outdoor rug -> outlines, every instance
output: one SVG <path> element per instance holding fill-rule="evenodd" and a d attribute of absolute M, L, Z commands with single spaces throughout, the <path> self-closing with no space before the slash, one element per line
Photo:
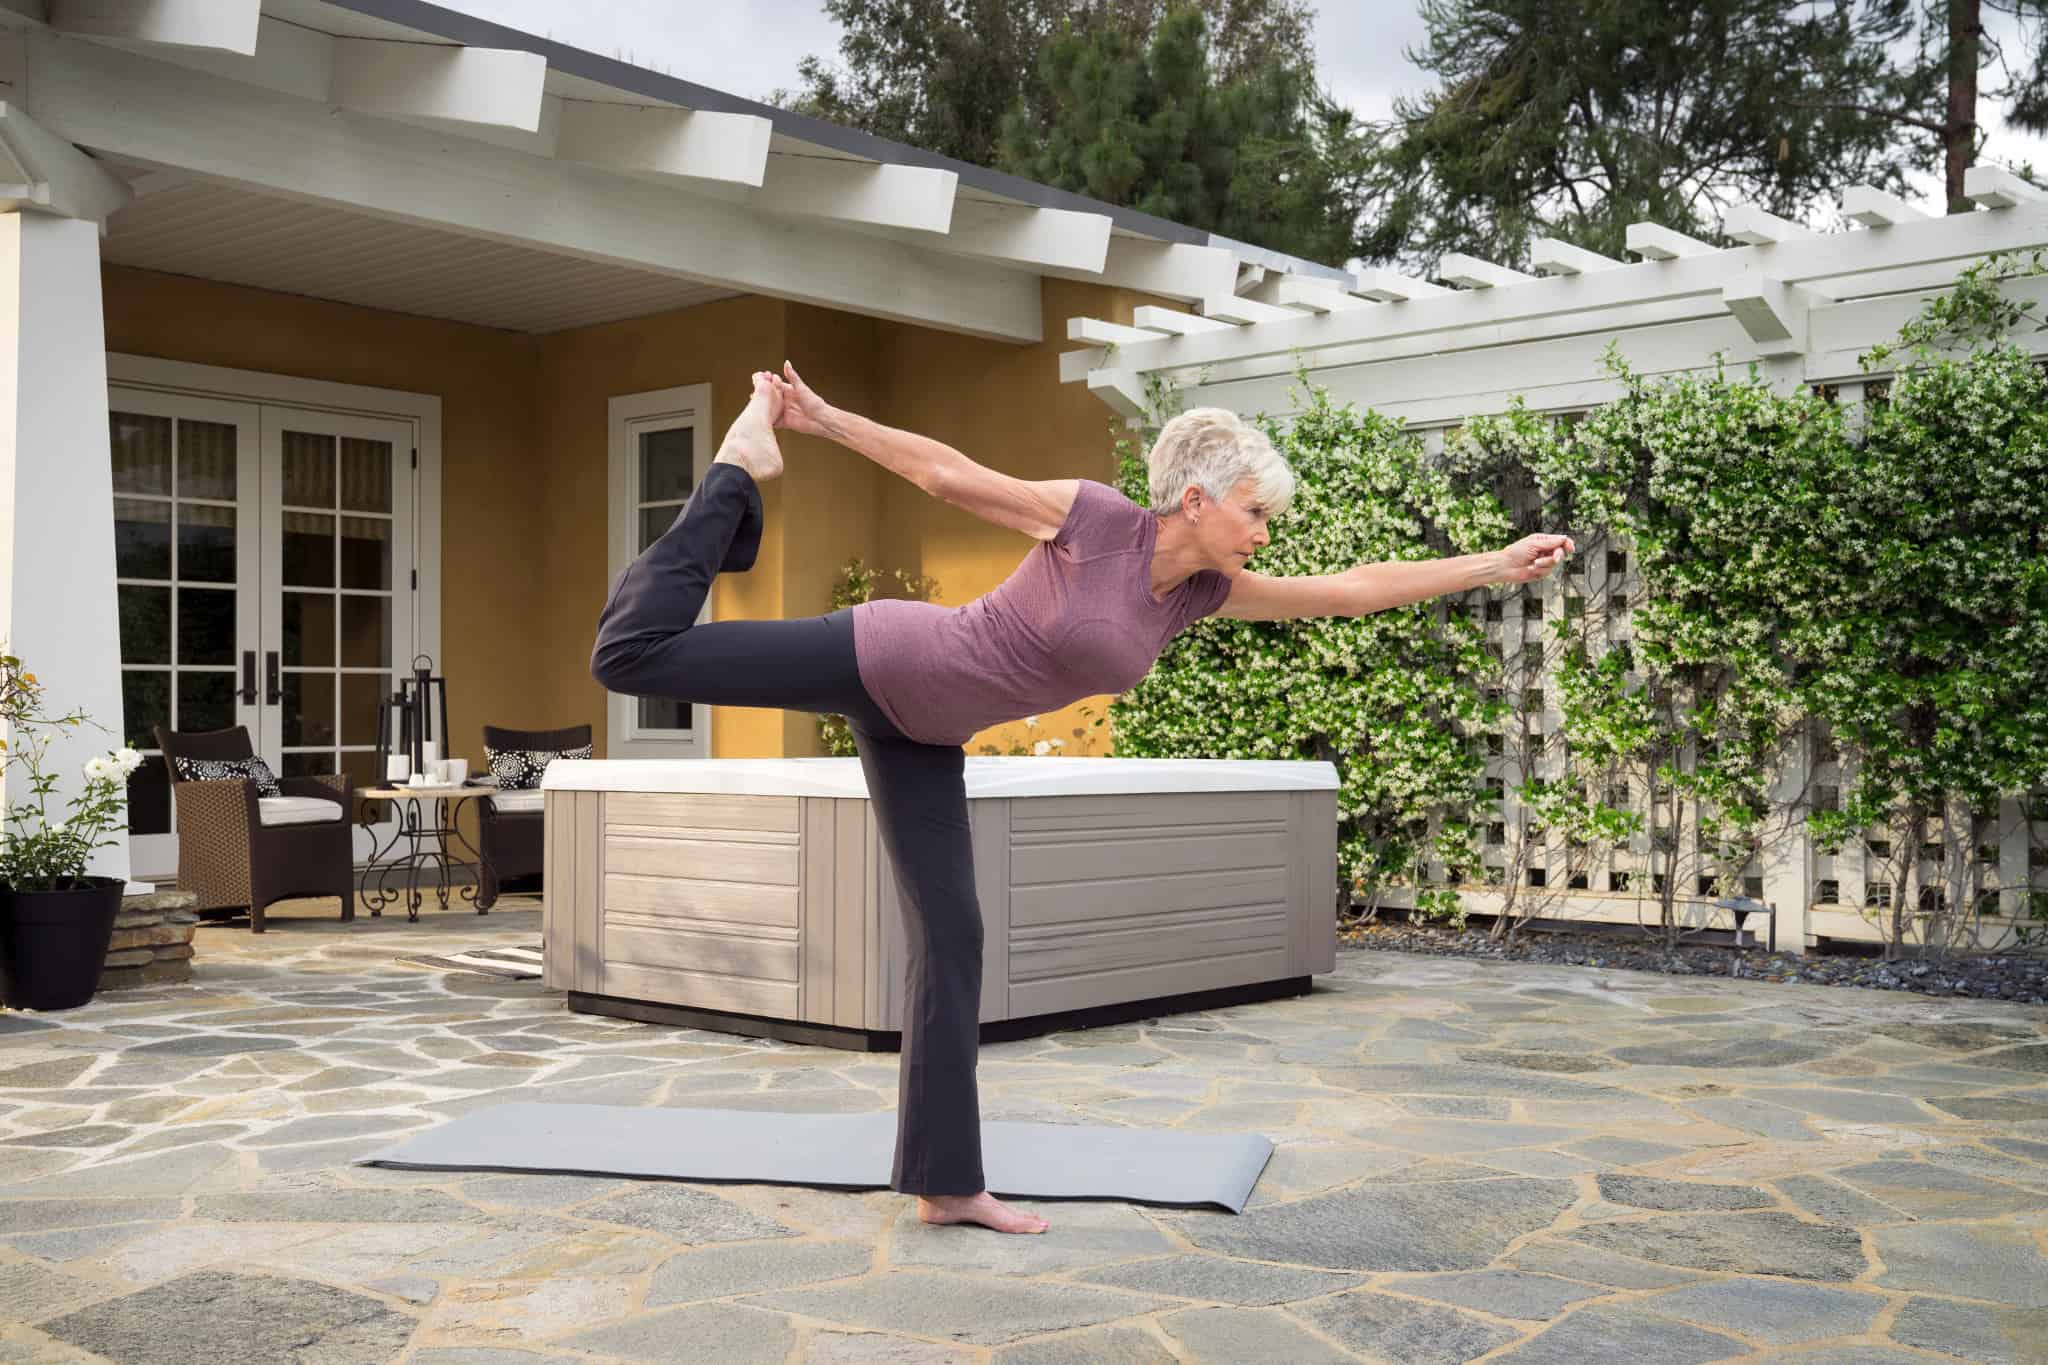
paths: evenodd
<path fill-rule="evenodd" d="M 474 1111 L 358 1162 L 400 1168 L 594 1174 L 710 1182 L 787 1184 L 854 1189 L 888 1187 L 897 1128 L 895 1112 L 843 1115 L 521 1102 Z M 985 1174 L 991 1192 L 1012 1197 L 1112 1199 L 1170 1206 L 1212 1206 L 1240 1213 L 1274 1148 L 1263 1136 L 986 1120 L 981 1126 Z"/>
<path fill-rule="evenodd" d="M 517 980 L 538 979 L 542 974 L 543 957 L 541 943 L 528 946 L 481 949 L 469 952 L 444 955 L 410 955 L 401 957 L 399 961 L 450 971 L 458 971 Z"/>

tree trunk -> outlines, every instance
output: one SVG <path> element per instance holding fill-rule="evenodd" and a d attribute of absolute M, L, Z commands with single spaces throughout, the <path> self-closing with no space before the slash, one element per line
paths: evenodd
<path fill-rule="evenodd" d="M 1976 206 L 1964 194 L 1965 171 L 1974 163 L 1977 130 L 1976 117 L 1981 39 L 1981 0 L 1948 0 L 1948 98 L 1944 132 L 1947 209 L 1948 214 L 1972 213 Z"/>

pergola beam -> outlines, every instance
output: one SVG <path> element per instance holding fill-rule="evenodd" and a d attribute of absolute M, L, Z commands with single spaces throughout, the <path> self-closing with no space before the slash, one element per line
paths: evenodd
<path fill-rule="evenodd" d="M 1713 254 L 1716 250 L 1712 245 L 1655 223 L 1639 222 L 1627 226 L 1625 241 L 1626 249 L 1652 261 L 1670 261 L 1688 257 Z"/>
<path fill-rule="evenodd" d="M 1066 337 L 1070 340 L 1086 342 L 1094 346 L 1120 346 L 1156 340 L 1162 334 L 1092 318 L 1069 318 Z"/>
<path fill-rule="evenodd" d="M 1868 185 L 1855 185 L 1843 192 L 1842 211 L 1846 217 L 1867 227 L 1878 228 L 1928 221 L 1931 215 L 1893 194 Z"/>
<path fill-rule="evenodd" d="M 1768 212 L 1752 204 L 1737 204 L 1723 218 L 1721 228 L 1723 235 L 1747 245 L 1759 245 L 1817 235 L 1814 231 L 1804 226 Z"/>
<path fill-rule="evenodd" d="M 1194 335 L 1204 333 L 1233 331 L 1238 324 L 1152 305 L 1141 305 L 1133 310 L 1133 325 L 1148 331 L 1177 335 Z"/>
<path fill-rule="evenodd" d="M 52 0 L 48 22 L 53 30 L 71 35 L 167 46 L 216 50 L 248 56 L 256 53 L 262 0 Z"/>
<path fill-rule="evenodd" d="M 1352 296 L 1334 283 L 1288 275 L 1281 277 L 1271 285 L 1267 300 L 1277 305 L 1317 313 L 1337 312 L 1372 307 L 1370 303 Z"/>
<path fill-rule="evenodd" d="M 1445 255 L 1439 263 L 1437 277 L 1451 283 L 1474 289 L 1502 287 L 1532 282 L 1535 277 L 1467 254 L 1452 252 Z"/>
<path fill-rule="evenodd" d="M 1295 321 L 1311 315 L 1296 309 L 1274 305 L 1232 295 L 1223 295 L 1203 301 L 1202 310 L 1207 317 L 1241 325 Z"/>
<path fill-rule="evenodd" d="M 2000 165 L 1978 164 L 1967 168 L 1965 174 L 1964 196 L 1989 209 L 2004 209 L 2042 201 L 2048 194 Z"/>
<path fill-rule="evenodd" d="M 1357 272 L 1351 291 L 1359 296 L 1378 301 L 1395 302 L 1419 299 L 1451 293 L 1445 288 L 1385 267 L 1369 267 Z"/>
<path fill-rule="evenodd" d="M 1629 263 L 1604 256 L 1559 239 L 1546 237 L 1535 240 L 1531 246 L 1532 268 L 1540 274 L 1567 276 L 1590 274 L 1624 267 Z"/>
<path fill-rule="evenodd" d="M 554 156 L 614 170 L 660 175 L 687 181 L 708 181 L 759 188 L 764 181 L 773 126 L 769 119 L 752 115 L 566 100 L 562 102 Z"/>
<path fill-rule="evenodd" d="M 1444 332 L 1504 328 L 1545 318 L 1590 317 L 1604 311 L 1694 298 L 1713 311 L 1722 307 L 1724 289 L 1761 273 L 1786 286 L 1833 278 L 1961 264 L 2000 251 L 2023 250 L 2048 240 L 2048 203 L 1989 213 L 1899 223 L 1877 232 L 1837 233 L 1709 252 L 1666 261 L 1618 265 L 1587 274 L 1411 301 L 1401 308 L 1257 321 L 1263 325 L 1124 348 L 1118 365 L 1144 371 L 1287 357 L 1295 353 Z"/>
<path fill-rule="evenodd" d="M 1805 291 L 1759 273 L 1724 287 L 1723 300 L 1763 357 L 1802 353 L 1806 346 L 1811 298 Z"/>

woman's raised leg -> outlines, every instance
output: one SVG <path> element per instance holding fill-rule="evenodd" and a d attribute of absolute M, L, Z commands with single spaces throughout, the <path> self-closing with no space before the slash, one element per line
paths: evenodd
<path fill-rule="evenodd" d="M 783 465 L 771 423 L 780 400 L 764 375 L 757 375 L 753 399 L 725 436 L 718 457 L 667 532 L 632 562 L 616 581 L 600 617 L 591 662 L 592 676 L 609 690 L 633 696 L 661 697 L 707 704 L 770 707 L 867 715 L 875 710 L 859 683 L 847 622 L 830 620 L 698 622 L 715 576 L 752 567 L 763 525 L 758 484 L 779 474 Z"/>

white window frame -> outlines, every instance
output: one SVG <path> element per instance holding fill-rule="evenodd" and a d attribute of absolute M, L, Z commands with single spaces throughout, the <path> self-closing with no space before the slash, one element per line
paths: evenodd
<path fill-rule="evenodd" d="M 423 652 L 442 665 L 441 546 L 442 399 L 435 395 L 224 367 L 109 351 L 106 358 L 109 389 L 140 389 L 248 404 L 392 419 L 408 424 L 417 464 L 412 512 L 417 586 L 412 592 L 412 639 L 393 641 L 394 676 L 403 660 Z M 169 881 L 171 873 L 148 862 L 175 862 L 175 825 L 169 834 L 139 836 L 136 879 Z M 260 733 L 252 725 L 252 738 L 261 747 Z M 358 859 L 366 852 L 359 841 Z"/>
<path fill-rule="evenodd" d="M 637 438 L 641 433 L 687 426 L 693 428 L 692 487 L 700 483 L 711 462 L 711 384 L 697 384 L 609 397 L 608 404 L 608 587 L 637 555 L 637 517 L 641 500 Z M 621 693 L 607 693 L 608 739 L 605 756 L 612 758 L 709 758 L 712 753 L 713 709 L 701 703 L 692 704 L 693 727 L 686 731 L 640 729 L 637 698 Z M 708 597 L 699 620 L 710 619 L 711 605 Z"/>

